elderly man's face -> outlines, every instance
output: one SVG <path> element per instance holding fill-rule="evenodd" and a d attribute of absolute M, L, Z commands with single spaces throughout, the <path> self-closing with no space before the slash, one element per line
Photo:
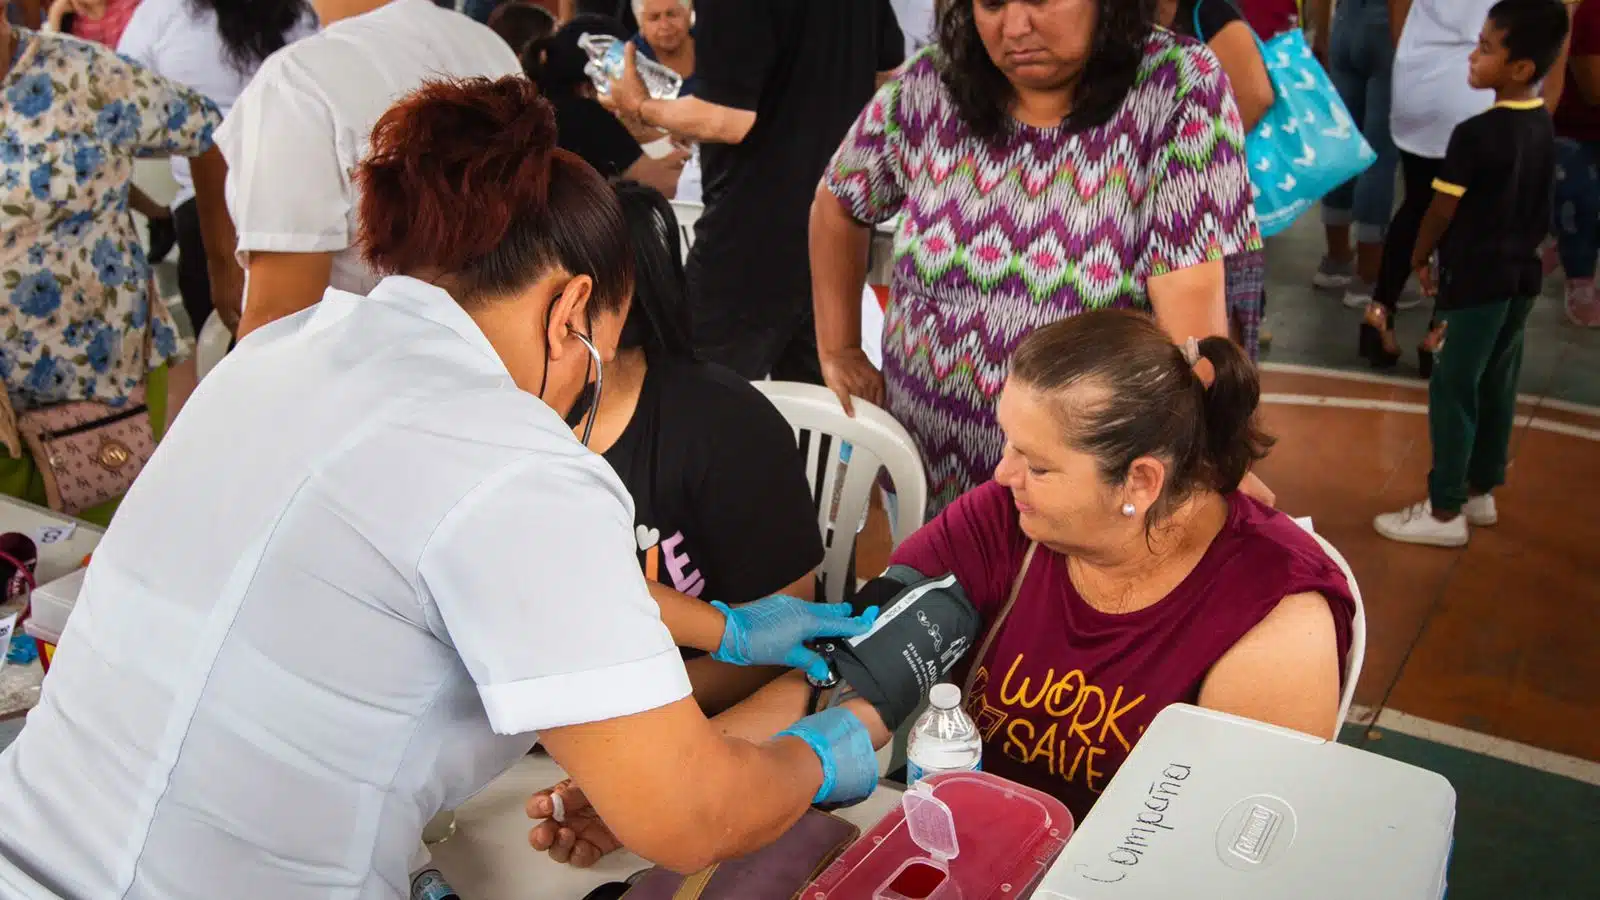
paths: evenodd
<path fill-rule="evenodd" d="M 644 38 L 658 54 L 675 54 L 682 48 L 689 37 L 690 9 L 683 0 L 643 0 L 639 10 L 638 19 Z"/>

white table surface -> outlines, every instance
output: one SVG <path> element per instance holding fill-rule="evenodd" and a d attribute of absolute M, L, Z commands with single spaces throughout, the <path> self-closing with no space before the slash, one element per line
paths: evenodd
<path fill-rule="evenodd" d="M 579 900 L 605 882 L 621 881 L 651 864 L 624 850 L 610 855 L 588 871 L 558 864 L 528 845 L 528 832 L 534 823 L 525 816 L 525 803 L 531 794 L 565 779 L 561 769 L 547 756 L 531 756 L 524 759 L 457 811 L 457 831 L 451 838 L 432 847 L 433 863 L 465 900 Z M 899 803 L 900 792 L 892 787 L 880 787 L 868 801 L 837 814 L 866 831 Z"/>

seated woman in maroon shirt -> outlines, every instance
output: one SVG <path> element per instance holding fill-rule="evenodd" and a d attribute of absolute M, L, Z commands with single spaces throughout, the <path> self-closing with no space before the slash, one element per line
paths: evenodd
<path fill-rule="evenodd" d="M 1153 320 L 1133 313 L 1105 311 L 1068 319 L 1035 332 L 1018 348 L 997 412 L 1007 443 L 993 481 L 970 492 L 898 548 L 893 560 L 929 576 L 953 572 L 991 629 L 1020 576 L 1019 596 L 978 666 L 967 704 L 984 738 L 984 769 L 1059 797 L 1081 822 L 1155 714 L 1170 703 L 1191 703 L 1330 738 L 1334 732 L 1354 609 L 1343 574 L 1292 520 L 1235 491 L 1242 477 L 1271 444 L 1254 422 L 1260 391 L 1255 371 L 1233 343 L 1216 337 L 1199 343 L 1200 369 L 1215 372 L 1209 388 Z"/>
<path fill-rule="evenodd" d="M 1017 349 L 997 413 L 1007 442 L 993 481 L 972 490 L 900 545 L 891 561 L 933 579 L 953 574 L 983 619 L 983 634 L 998 628 L 981 659 L 963 661 L 944 679 L 959 684 L 977 666 L 967 705 L 984 738 L 983 769 L 1058 797 L 1081 822 L 1158 711 L 1173 703 L 1191 703 L 1329 738 L 1334 734 L 1355 607 L 1342 572 L 1295 522 L 1237 491 L 1244 474 L 1271 444 L 1255 423 L 1260 383 L 1241 349 L 1223 337 L 1199 341 L 1196 367 L 1149 316 L 1127 310 L 1085 313 L 1035 331 Z M 806 684 L 792 672 L 716 721 L 732 734 L 769 734 L 806 713 Z M 591 817 L 564 832 L 552 855 L 588 866 L 618 845 L 603 824 Z M 542 850 L 557 844 L 555 825 L 536 827 L 533 845 Z M 530 802 L 530 815 L 549 815 L 543 793 Z M 999 616 L 1020 576 L 1020 590 L 1008 616 Z M 876 736 L 900 722 L 871 720 Z M 584 801 L 569 794 L 568 815 Z M 915 706 L 915 698 L 897 698 L 896 707 Z"/>

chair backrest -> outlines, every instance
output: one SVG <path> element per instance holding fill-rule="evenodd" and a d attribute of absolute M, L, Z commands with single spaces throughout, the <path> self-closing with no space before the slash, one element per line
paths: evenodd
<path fill-rule="evenodd" d="M 1353 701 L 1357 682 L 1363 667 L 1367 639 L 1364 606 L 1357 580 L 1346 559 L 1326 538 L 1307 527 L 1306 529 L 1316 540 L 1330 560 L 1338 566 L 1345 577 L 1355 606 L 1351 642 L 1346 661 L 1344 685 L 1337 720 L 1339 731 L 1345 726 Z"/>
<path fill-rule="evenodd" d="M 672 201 L 672 206 L 676 215 L 680 232 L 682 253 L 686 261 L 695 237 L 695 225 L 704 210 L 703 204 L 695 202 L 683 201 Z"/>
<path fill-rule="evenodd" d="M 197 379 L 202 379 L 217 365 L 228 352 L 232 339 L 232 335 L 217 313 L 213 311 L 198 332 L 196 351 Z"/>
<path fill-rule="evenodd" d="M 864 521 L 880 469 L 887 469 L 896 491 L 896 520 L 890 524 L 895 543 L 922 526 L 927 504 L 926 474 L 914 442 L 905 429 L 881 408 L 856 398 L 854 418 L 846 414 L 832 391 L 815 385 L 769 381 L 755 383 L 793 427 L 805 458 L 825 551 L 824 561 L 819 569 L 827 602 L 841 602 L 849 595 L 848 586 L 854 586 L 853 554 L 857 532 Z"/>

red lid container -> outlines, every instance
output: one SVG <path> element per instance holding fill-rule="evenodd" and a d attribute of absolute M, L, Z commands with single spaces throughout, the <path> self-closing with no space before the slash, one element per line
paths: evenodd
<path fill-rule="evenodd" d="M 1062 803 L 1043 793 L 982 772 L 936 774 L 905 793 L 900 809 L 890 813 L 864 835 L 799 895 L 800 900 L 1020 900 L 1029 896 L 1041 876 L 1060 853 L 1073 831 L 1073 818 Z"/>

